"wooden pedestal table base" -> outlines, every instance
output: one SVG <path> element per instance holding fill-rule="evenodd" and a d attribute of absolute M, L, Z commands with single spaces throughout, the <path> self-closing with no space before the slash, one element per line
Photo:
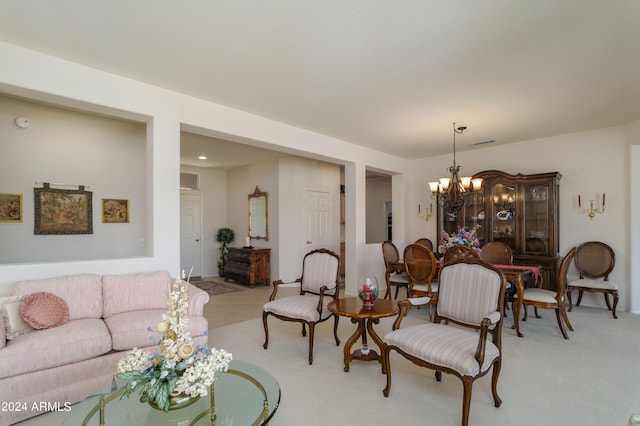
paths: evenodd
<path fill-rule="evenodd" d="M 377 361 L 381 363 L 382 371 L 384 373 L 383 351 L 384 343 L 374 330 L 373 325 L 379 323 L 380 318 L 390 317 L 398 314 L 398 304 L 394 301 L 383 299 L 376 299 L 373 307 L 364 307 L 359 298 L 354 297 L 350 297 L 330 302 L 327 309 L 337 315 L 351 318 L 352 323 L 357 324 L 357 328 L 353 335 L 349 338 L 344 347 L 344 371 L 348 373 L 350 362 L 354 359 L 365 361 Z M 380 354 L 369 347 L 367 340 L 367 333 L 380 349 Z M 352 352 L 352 345 L 362 337 L 362 348 Z"/>

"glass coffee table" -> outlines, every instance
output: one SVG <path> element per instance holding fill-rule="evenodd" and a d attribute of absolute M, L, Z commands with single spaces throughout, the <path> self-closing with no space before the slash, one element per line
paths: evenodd
<path fill-rule="evenodd" d="M 181 426 L 194 425 L 214 425 L 218 426 L 245 425 L 267 425 L 279 406 L 281 393 L 277 380 L 269 372 L 254 364 L 234 359 L 229 366 L 229 371 L 220 375 L 214 383 L 214 404 L 215 415 L 213 419 L 210 410 L 212 404 L 211 395 L 201 398 L 193 404 L 183 408 L 167 412 L 155 409 L 145 403 L 139 402 L 139 394 L 136 392 L 120 400 L 124 388 L 95 395 L 73 406 L 68 417 L 64 420 L 63 425 L 106 425 L 111 426 L 130 425 L 177 425 Z M 105 408 L 100 410 L 101 403 Z"/>

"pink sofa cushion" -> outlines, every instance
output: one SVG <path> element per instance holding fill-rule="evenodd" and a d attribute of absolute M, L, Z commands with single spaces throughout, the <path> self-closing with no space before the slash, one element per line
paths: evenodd
<path fill-rule="evenodd" d="M 45 329 L 59 326 L 65 324 L 69 319 L 69 310 L 65 301 L 52 293 L 44 292 L 33 293 L 26 297 L 20 308 L 20 315 L 29 325 L 35 329 Z"/>
<path fill-rule="evenodd" d="M 174 282 L 167 271 L 158 271 L 135 274 L 121 275 L 105 275 L 102 279 L 104 304 L 103 309 L 104 319 L 120 313 L 142 310 L 166 310 L 169 291 L 169 286 Z M 147 324 L 145 327 L 150 325 L 155 328 L 155 324 Z"/>
<path fill-rule="evenodd" d="M 135 347 L 141 348 L 145 346 L 153 345 L 158 343 L 161 337 L 160 333 L 156 331 L 157 323 L 162 320 L 162 315 L 167 310 L 148 310 L 142 311 L 126 312 L 114 315 L 104 320 L 111 334 L 113 349 L 121 351 L 129 350 Z M 206 318 L 202 316 L 190 316 L 188 329 L 191 337 L 202 336 L 208 329 L 208 322 Z"/>
<path fill-rule="evenodd" d="M 157 344 L 161 336 L 156 330 L 156 326 L 162 319 L 162 315 L 167 310 L 161 309 L 159 310 L 148 310 L 129 312 L 125 312 L 113 315 L 105 319 L 105 322 L 111 335 L 112 343 L 112 349 L 121 351 L 129 350 L 135 347 L 142 347 Z"/>
<path fill-rule="evenodd" d="M 0 352 L 0 378 L 10 377 L 34 371 L 47 369 L 96 357 L 111 351 L 111 337 L 107 328 L 103 321 L 99 319 L 82 319 L 69 322 L 59 327 L 41 330 L 35 330 L 19 336 L 12 340 L 8 341 L 6 346 Z"/>
<path fill-rule="evenodd" d="M 69 309 L 69 320 L 88 318 L 101 318 L 103 301 L 102 296 L 102 287 L 101 276 L 96 274 L 81 274 L 45 279 L 28 280 L 19 282 L 13 290 L 13 295 L 27 295 L 38 292 L 49 292 L 63 299 L 66 303 Z"/>

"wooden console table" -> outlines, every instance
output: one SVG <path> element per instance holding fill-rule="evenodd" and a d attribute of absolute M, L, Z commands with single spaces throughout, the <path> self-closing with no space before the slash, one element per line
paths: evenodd
<path fill-rule="evenodd" d="M 254 288 L 256 283 L 264 282 L 268 286 L 270 282 L 270 249 L 266 248 L 261 249 L 249 248 L 236 248 L 228 247 L 227 263 L 225 270 L 225 281 L 231 280 L 245 284 L 249 284 L 250 288 Z"/>

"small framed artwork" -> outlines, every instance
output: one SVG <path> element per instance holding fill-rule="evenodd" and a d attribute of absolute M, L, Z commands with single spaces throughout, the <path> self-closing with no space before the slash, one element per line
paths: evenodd
<path fill-rule="evenodd" d="M 102 223 L 129 223 L 129 200 L 117 199 L 102 199 Z"/>
<path fill-rule="evenodd" d="M 34 223 L 34 235 L 41 235 L 93 234 L 92 207 L 92 192 L 86 191 L 84 186 L 79 186 L 78 190 L 56 189 L 50 188 L 49 183 L 44 183 L 42 188 L 34 188 L 34 208 L 35 212 Z"/>
<path fill-rule="evenodd" d="M 0 222 L 22 222 L 22 194 L 16 194 L 0 193 Z"/>

